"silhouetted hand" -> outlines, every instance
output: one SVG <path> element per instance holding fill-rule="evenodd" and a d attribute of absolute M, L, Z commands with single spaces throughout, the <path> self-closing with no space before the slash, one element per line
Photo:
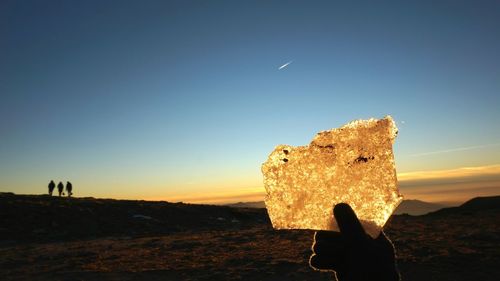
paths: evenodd
<path fill-rule="evenodd" d="M 341 202 L 334 207 L 334 215 L 341 232 L 323 231 L 316 231 L 314 238 L 314 242 L 312 247 L 313 253 L 310 259 L 310 266 L 315 269 L 336 271 L 338 281 L 395 281 L 399 280 L 399 274 L 396 268 L 395 259 L 394 248 L 391 242 L 383 232 L 375 239 L 366 234 L 356 215 L 349 205 Z"/>

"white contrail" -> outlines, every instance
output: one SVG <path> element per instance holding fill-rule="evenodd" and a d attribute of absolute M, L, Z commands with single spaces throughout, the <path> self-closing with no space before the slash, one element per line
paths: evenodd
<path fill-rule="evenodd" d="M 470 150 L 488 147 L 495 146 L 500 146 L 500 143 L 494 143 L 492 144 L 488 144 L 475 146 L 463 147 L 450 149 L 437 151 L 428 152 L 413 154 L 409 155 L 415 157 L 421 156 L 424 156 L 436 154 L 446 153 L 460 151 Z"/>
<path fill-rule="evenodd" d="M 286 67 L 292 63 L 294 61 L 290 61 L 286 63 L 278 68 L 280 70 Z"/>

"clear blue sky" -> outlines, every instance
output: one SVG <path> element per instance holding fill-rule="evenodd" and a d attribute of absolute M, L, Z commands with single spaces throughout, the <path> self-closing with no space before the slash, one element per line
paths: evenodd
<path fill-rule="evenodd" d="M 398 172 L 407 172 L 500 164 L 500 1 L 238 1 L 3 1 L 0 5 L 0 190 L 21 193 L 43 193 L 49 180 L 72 180 L 79 195 L 139 198 L 160 197 L 178 193 L 208 193 L 213 187 L 242 188 L 261 187 L 260 165 L 277 144 L 306 145 L 316 132 L 339 126 L 354 119 L 393 115 L 401 129 L 395 148 Z M 282 70 L 277 68 L 290 61 L 294 61 Z"/>

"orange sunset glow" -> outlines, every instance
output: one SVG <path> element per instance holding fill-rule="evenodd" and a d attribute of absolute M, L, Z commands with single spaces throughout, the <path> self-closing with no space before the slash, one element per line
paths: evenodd
<path fill-rule="evenodd" d="M 83 281 L 219 281 L 232 280 L 293 281 L 500 281 L 500 5 L 500 0 L 353 0 L 347 1 L 331 0 L 0 0 L 0 280 Z"/>

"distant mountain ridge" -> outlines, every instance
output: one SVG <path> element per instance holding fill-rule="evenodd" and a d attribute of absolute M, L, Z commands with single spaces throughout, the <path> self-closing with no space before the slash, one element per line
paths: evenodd
<path fill-rule="evenodd" d="M 395 215 L 403 214 L 407 214 L 416 216 L 419 215 L 423 215 L 429 213 L 434 212 L 440 209 L 448 207 L 447 205 L 440 204 L 421 201 L 422 200 L 404 200 L 397 208 L 394 213 Z M 225 205 L 227 206 L 237 208 L 265 208 L 265 204 L 264 201 L 255 201 L 253 202 L 241 202 L 229 204 Z"/>
<path fill-rule="evenodd" d="M 185 232 L 223 230 L 238 231 L 255 227 L 272 228 L 266 210 L 262 208 L 254 208 L 264 206 L 264 201 L 230 204 L 231 205 L 245 208 L 236 208 L 228 206 L 202 205 L 195 204 L 173 203 L 162 201 L 122 200 L 87 198 L 67 198 L 44 195 L 17 195 L 10 193 L 0 193 L 0 241 L 53 241 L 62 239 L 69 240 L 88 238 L 121 236 L 132 237 L 147 235 L 164 235 Z M 424 220 L 433 216 L 454 218 L 463 216 L 465 218 L 490 218 L 489 214 L 496 215 L 500 213 L 500 196 L 474 198 L 457 207 L 444 208 L 422 216 L 414 217 Z M 436 206 L 412 200 L 401 203 L 402 207 Z M 393 219 L 404 219 L 410 216 L 397 216 Z M 400 209 L 396 212 L 409 213 L 408 210 Z"/>
<path fill-rule="evenodd" d="M 227 204 L 224 206 L 227 206 L 235 208 L 266 208 L 265 203 L 264 201 L 254 201 L 252 202 L 240 202 Z"/>
<path fill-rule="evenodd" d="M 448 207 L 448 206 L 440 204 L 427 202 L 419 200 L 409 199 L 411 200 L 403 200 L 399 206 L 395 210 L 394 214 L 398 215 L 403 214 L 407 214 L 416 216 L 421 215 L 436 211 L 443 208 Z"/>

